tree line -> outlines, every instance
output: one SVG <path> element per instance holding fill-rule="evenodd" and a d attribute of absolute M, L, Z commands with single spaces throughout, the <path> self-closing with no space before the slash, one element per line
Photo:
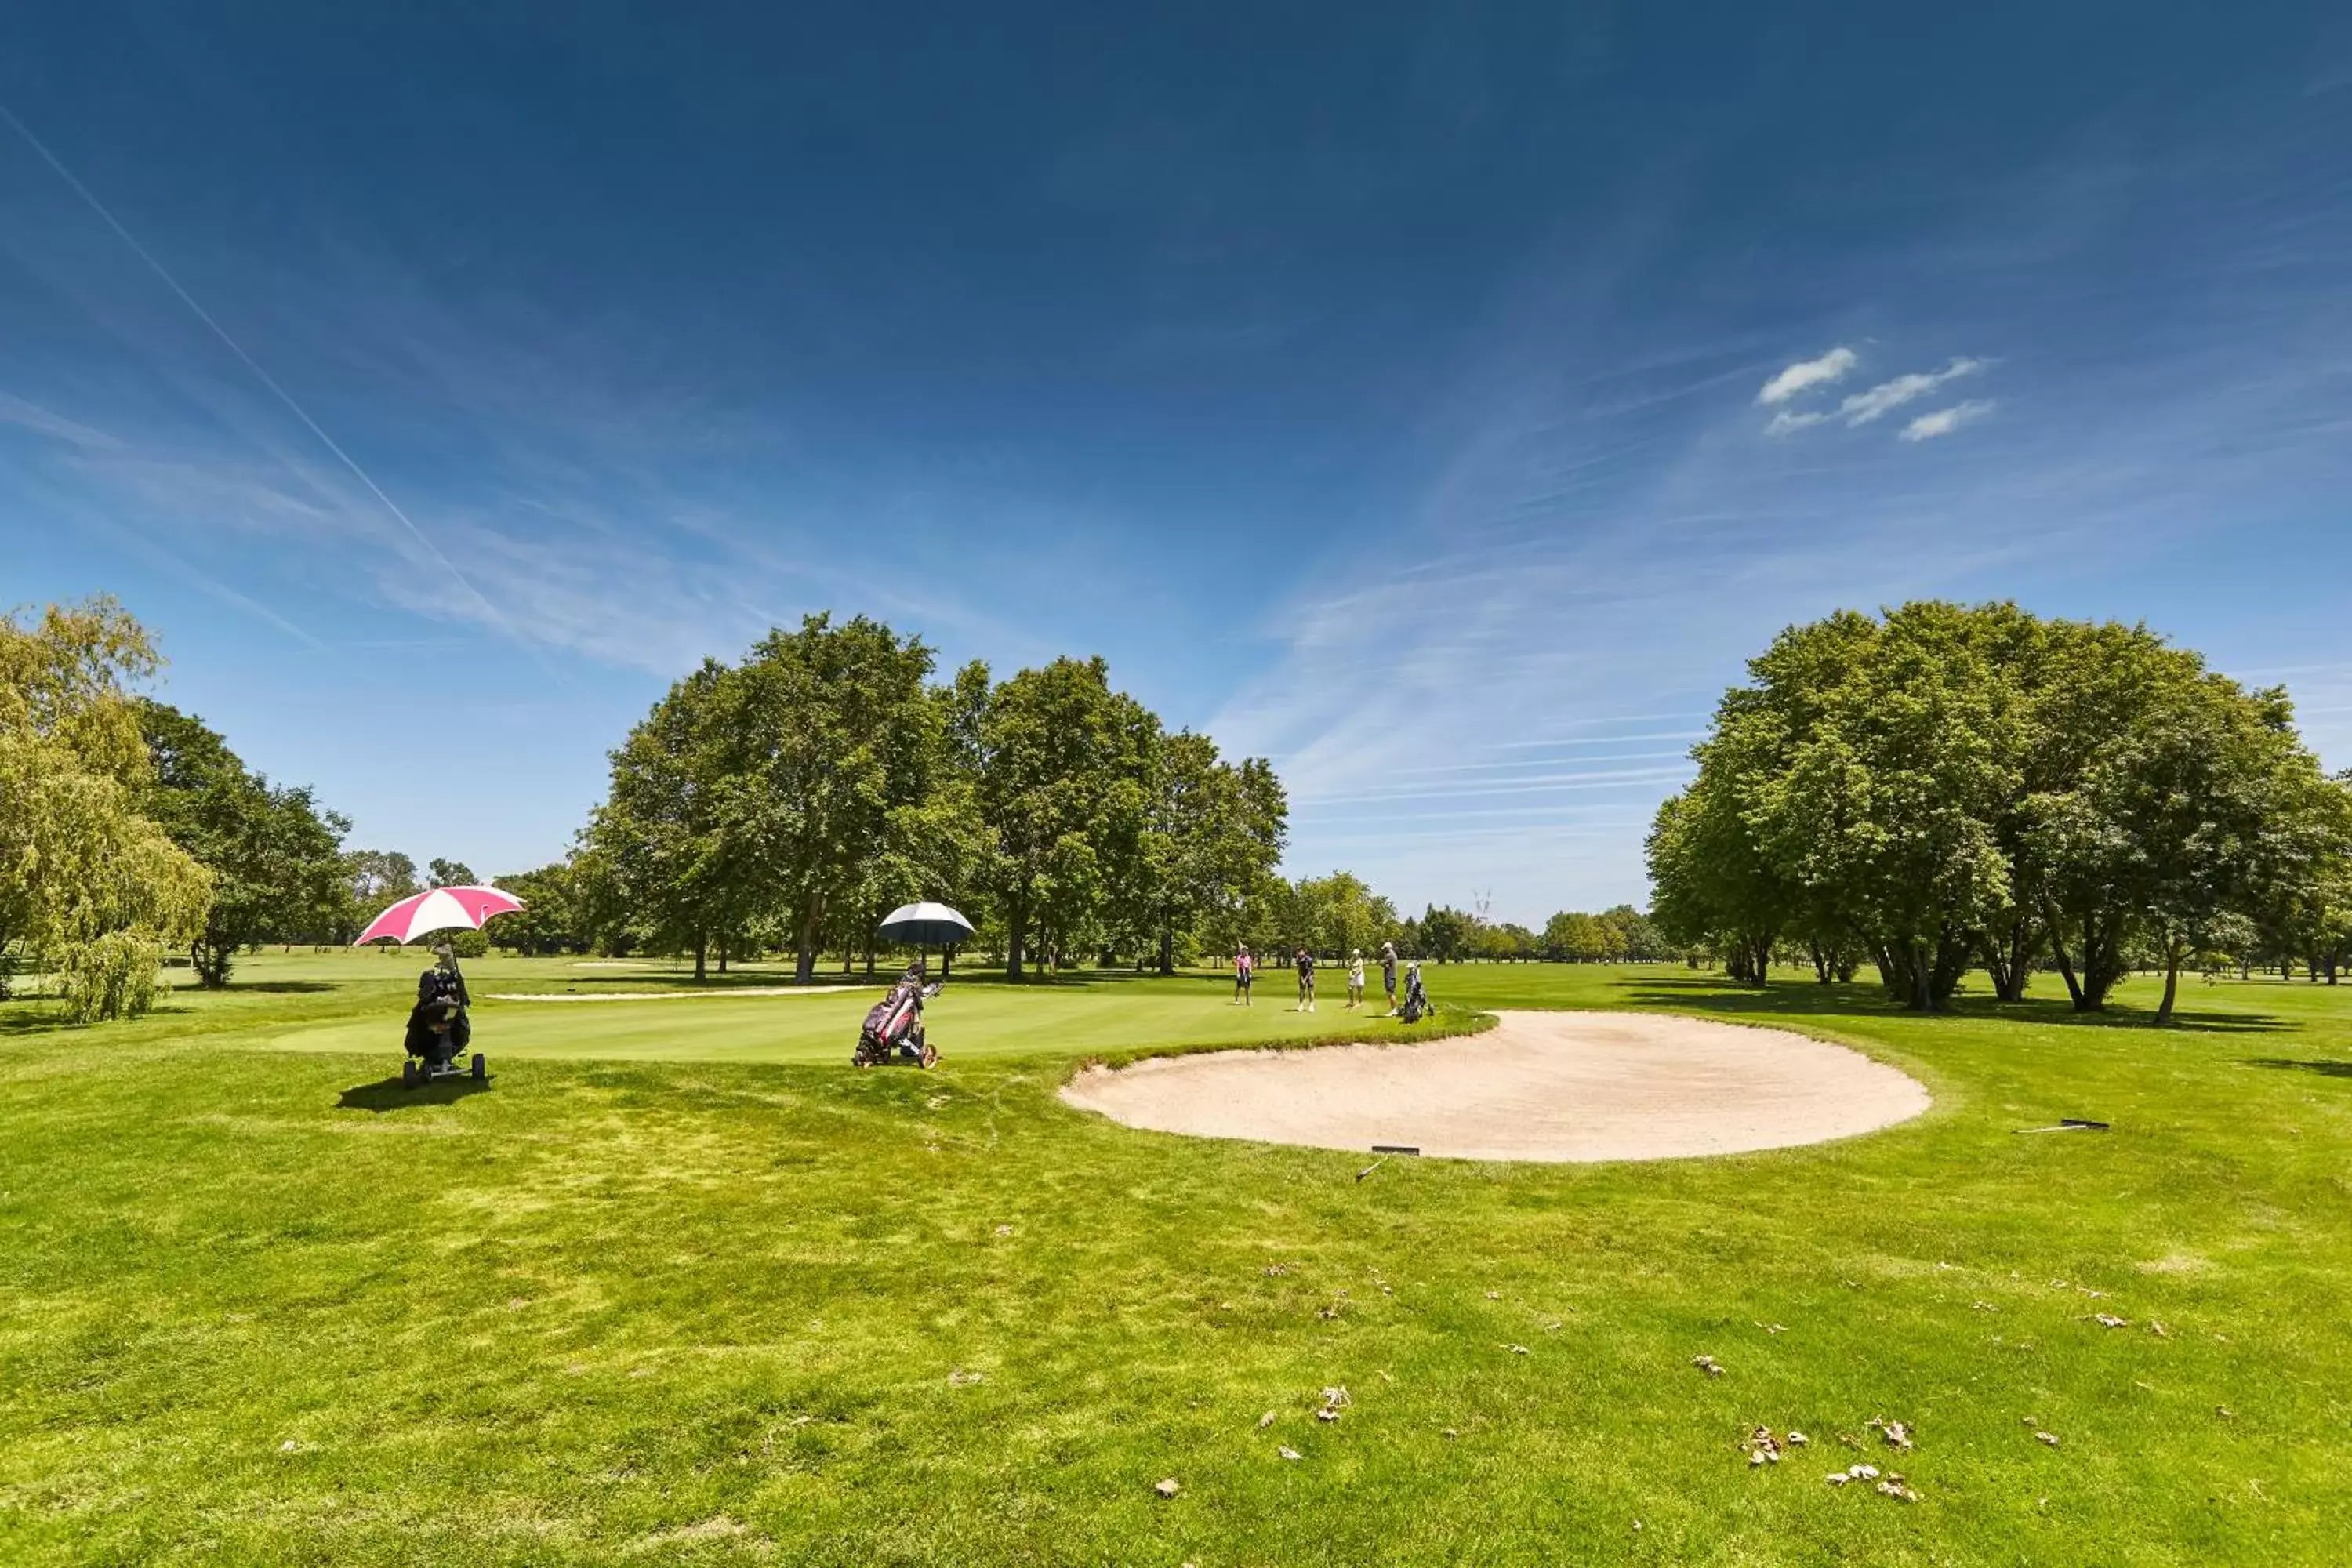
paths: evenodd
<path fill-rule="evenodd" d="M 137 692 L 163 665 L 152 635 L 110 598 L 0 616 L 0 998 L 16 964 L 32 956 L 52 972 L 69 1016 L 87 1020 L 142 1013 L 151 1003 L 164 953 L 184 953 L 202 986 L 226 986 L 236 954 L 266 942 L 350 942 L 383 905 L 426 887 L 475 880 L 464 865 L 436 858 L 423 879 L 406 855 L 344 848 L 350 820 L 319 804 L 310 786 L 278 784 L 246 764 L 203 721 Z"/>
<path fill-rule="evenodd" d="M 698 976 L 745 952 L 790 952 L 799 980 L 813 978 L 821 952 L 873 952 L 875 926 L 894 905 L 922 899 L 950 903 L 971 917 L 1014 980 L 1045 966 L 1117 956 L 1170 970 L 1246 921 L 1267 896 L 1286 840 L 1287 799 L 1265 759 L 1224 759 L 1210 737 L 1168 727 L 1142 703 L 1111 685 L 1104 660 L 1061 658 L 1000 680 L 977 660 L 940 679 L 929 646 L 873 619 L 818 614 L 764 637 L 734 664 L 711 659 L 673 687 L 612 754 L 609 787 L 569 861 L 508 884 L 565 892 L 575 926 L 604 942 L 692 952 Z"/>
<path fill-rule="evenodd" d="M 1692 784 L 1661 806 L 1646 843 L 1656 921 L 1672 939 L 1721 952 L 1735 976 L 1759 984 L 1776 956 L 1800 953 L 1827 983 L 1871 963 L 1889 994 L 1914 1010 L 1942 1009 L 1968 971 L 1984 968 L 2000 1000 L 2021 1000 L 2034 972 L 2054 967 L 2077 1011 L 2101 1010 L 2119 979 L 2143 961 L 2165 973 L 2159 1022 L 2172 1019 L 2180 969 L 2214 951 L 2294 954 L 2332 982 L 2352 951 L 2352 775 L 2328 776 L 2299 738 L 2284 689 L 2248 689 L 2144 626 L 2039 618 L 2012 605 L 1921 602 L 1874 616 L 1848 611 L 1782 632 L 1719 702 Z"/>

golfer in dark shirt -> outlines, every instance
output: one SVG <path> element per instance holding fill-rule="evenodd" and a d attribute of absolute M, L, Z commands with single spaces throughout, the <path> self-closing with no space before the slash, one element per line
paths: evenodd
<path fill-rule="evenodd" d="M 1397 957 L 1392 942 L 1383 942 L 1381 951 L 1381 964 L 1390 1013 L 1394 1014 L 1397 1008 Z"/>
<path fill-rule="evenodd" d="M 1298 982 L 1298 1012 L 1315 1011 L 1315 963 L 1310 953 L 1303 948 L 1297 951 L 1295 963 Z"/>

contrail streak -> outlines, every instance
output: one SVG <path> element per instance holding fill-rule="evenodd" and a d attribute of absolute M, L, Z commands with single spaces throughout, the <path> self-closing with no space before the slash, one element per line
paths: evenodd
<path fill-rule="evenodd" d="M 511 627 L 474 584 L 354 458 L 257 362 L 72 172 L 4 104 L 0 104 L 0 116 L 206 328 L 299 420 L 453 578 L 478 605 L 491 625 L 513 635 Z"/>

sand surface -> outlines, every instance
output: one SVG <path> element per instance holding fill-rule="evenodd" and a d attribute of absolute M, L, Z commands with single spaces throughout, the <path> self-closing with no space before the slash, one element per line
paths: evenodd
<path fill-rule="evenodd" d="M 1801 1145 L 1874 1131 L 1921 1114 L 1931 1101 L 1916 1079 L 1851 1049 L 1789 1032 L 1657 1015 L 1586 1012 L 1503 1012 L 1497 1027 L 1481 1036 L 1409 1046 L 1362 1045 L 1296 1050 L 1244 1050 L 1147 1059 L 1121 1069 L 1087 1068 L 1061 1091 L 1066 1101 L 1140 1129 L 1360 1151 L 1377 1144 L 1415 1144 L 1425 1156 L 1549 1162 L 1589 1162 L 1717 1154 Z"/>

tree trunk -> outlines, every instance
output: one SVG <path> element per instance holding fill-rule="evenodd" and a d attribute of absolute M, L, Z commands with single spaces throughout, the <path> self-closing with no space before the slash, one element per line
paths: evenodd
<path fill-rule="evenodd" d="M 954 948 L 951 944 L 942 948 L 941 952 L 942 961 L 941 976 L 942 982 L 950 976 L 951 965 Z"/>
<path fill-rule="evenodd" d="M 2166 955 L 2165 984 L 2160 1005 L 2154 1021 L 2158 1026 L 2168 1026 L 2173 1022 L 2179 976 L 2183 952 L 2181 944 L 2176 942 L 2167 943 Z"/>
<path fill-rule="evenodd" d="M 1008 945 L 1007 978 L 1015 983 L 1024 978 L 1025 907 L 1016 900 L 1008 906 Z"/>
<path fill-rule="evenodd" d="M 708 945 L 707 934 L 698 930 L 695 936 L 693 948 L 694 955 L 694 980 L 699 984 L 707 979 L 706 964 Z"/>
<path fill-rule="evenodd" d="M 817 961 L 817 941 L 823 915 L 824 901 L 821 894 L 811 893 L 803 908 L 797 943 L 794 984 L 804 984 L 813 983 Z"/>
<path fill-rule="evenodd" d="M 719 974 L 724 975 L 729 972 L 730 943 L 728 936 L 722 932 L 717 942 L 717 970 Z"/>
<path fill-rule="evenodd" d="M 1163 925 L 1159 946 L 1158 971 L 1162 976 L 1172 976 L 1175 971 L 1173 960 L 1173 935 L 1172 923 Z"/>

